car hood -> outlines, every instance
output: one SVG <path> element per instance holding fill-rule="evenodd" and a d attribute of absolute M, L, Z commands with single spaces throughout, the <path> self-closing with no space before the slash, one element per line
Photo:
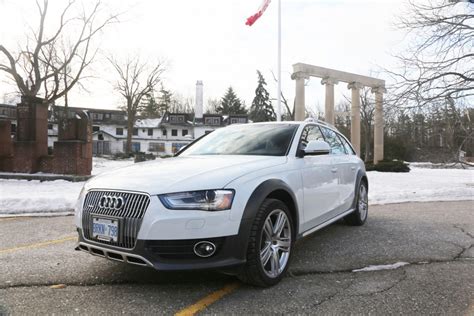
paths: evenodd
<path fill-rule="evenodd" d="M 142 191 L 153 195 L 158 194 L 196 190 L 224 188 L 226 184 L 239 177 L 252 172 L 277 165 L 286 163 L 286 156 L 281 157 L 267 156 L 237 156 L 221 155 L 219 156 L 191 156 L 170 158 L 138 163 L 134 165 L 105 172 L 90 179 L 85 185 L 85 189 L 119 190 Z"/>

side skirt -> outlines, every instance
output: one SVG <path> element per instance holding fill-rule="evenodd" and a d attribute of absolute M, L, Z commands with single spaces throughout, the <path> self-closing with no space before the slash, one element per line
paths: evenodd
<path fill-rule="evenodd" d="M 323 223 L 319 224 L 319 225 L 300 234 L 299 233 L 299 238 L 304 237 L 317 231 L 333 223 L 338 220 L 355 211 L 355 210 L 356 209 L 352 208 L 347 211 L 338 215 L 338 216 L 332 218 Z"/>

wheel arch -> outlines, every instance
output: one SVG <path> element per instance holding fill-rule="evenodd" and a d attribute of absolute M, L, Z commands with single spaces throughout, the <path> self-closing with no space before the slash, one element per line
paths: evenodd
<path fill-rule="evenodd" d="M 368 178 L 365 171 L 361 170 L 359 170 L 357 176 L 354 191 L 354 198 L 352 206 L 355 210 L 356 206 L 358 193 L 358 189 L 359 187 L 361 182 L 363 182 L 365 183 L 367 187 L 367 192 L 369 189 L 369 187 Z"/>
<path fill-rule="evenodd" d="M 242 217 L 242 221 L 253 221 L 263 201 L 268 198 L 278 199 L 287 205 L 293 218 L 295 235 L 298 236 L 299 224 L 300 221 L 299 216 L 297 200 L 295 195 L 289 186 L 283 181 L 279 179 L 270 179 L 263 182 L 258 186 L 255 189 L 248 200 Z"/>
<path fill-rule="evenodd" d="M 293 222 L 294 237 L 298 236 L 299 221 L 299 217 L 294 196 L 293 196 L 287 191 L 283 189 L 279 189 L 272 191 L 266 198 L 276 199 L 282 201 L 289 209 L 292 216 Z"/>

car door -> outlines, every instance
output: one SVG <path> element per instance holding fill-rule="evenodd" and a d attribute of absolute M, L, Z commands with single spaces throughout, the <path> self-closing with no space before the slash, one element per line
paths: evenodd
<path fill-rule="evenodd" d="M 329 214 L 339 203 L 339 198 L 337 173 L 333 172 L 332 159 L 331 155 L 320 155 L 316 156 L 305 156 L 300 158 L 298 162 L 303 184 L 303 196 L 304 218 L 305 222 L 303 226 L 303 230 L 308 230 L 322 223 L 331 217 Z M 308 142 L 314 140 L 324 140 L 322 133 L 317 125 L 307 125 L 303 130 L 299 143 L 299 150 L 304 149 Z"/>
<path fill-rule="evenodd" d="M 338 135 L 346 151 L 346 154 L 344 164 L 345 169 L 344 176 L 341 180 L 344 184 L 344 190 L 341 197 L 343 210 L 347 210 L 351 207 L 355 197 L 355 188 L 357 177 L 358 170 L 360 161 L 356 154 L 354 150 L 347 139 L 342 135 L 338 133 Z"/>
<path fill-rule="evenodd" d="M 348 209 L 347 202 L 353 193 L 354 188 L 350 186 L 353 171 L 349 160 L 347 152 L 342 141 L 338 133 L 327 127 L 321 126 L 321 129 L 327 143 L 328 142 L 331 148 L 331 154 L 333 170 L 337 176 L 337 181 L 338 201 L 335 207 L 335 213 L 342 213 Z"/>

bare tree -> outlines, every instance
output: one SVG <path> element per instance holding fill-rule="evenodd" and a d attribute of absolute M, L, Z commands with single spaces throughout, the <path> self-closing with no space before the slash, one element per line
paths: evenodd
<path fill-rule="evenodd" d="M 334 125 L 341 133 L 347 137 L 350 137 L 350 126 L 351 122 L 350 120 L 351 106 L 350 101 L 346 100 L 341 100 L 335 105 L 334 110 Z"/>
<path fill-rule="evenodd" d="M 420 106 L 441 104 L 435 101 L 450 99 L 462 99 L 474 95 L 474 54 L 472 50 L 474 39 L 474 4 L 465 2 L 440 0 L 417 1 L 409 0 L 408 5 L 409 12 L 400 18 L 399 27 L 407 31 L 411 44 L 406 53 L 397 56 L 401 66 L 400 70 L 388 71 L 397 82 L 391 89 L 395 98 L 391 102 L 398 105 Z"/>
<path fill-rule="evenodd" d="M 115 88 L 126 100 L 124 108 L 127 114 L 127 133 L 126 152 L 130 154 L 131 150 L 133 129 L 137 114 L 139 111 L 142 104 L 142 99 L 147 95 L 153 92 L 155 88 L 161 81 L 161 76 L 165 70 L 164 63 L 162 62 L 156 62 L 151 68 L 146 62 L 142 62 L 139 57 L 129 58 L 122 62 L 118 61 L 112 57 L 108 58 L 118 75 L 118 78 L 115 85 Z"/>
<path fill-rule="evenodd" d="M 208 102 L 206 109 L 206 114 L 217 114 L 218 112 L 218 110 L 217 110 L 220 105 L 220 99 L 210 98 L 209 97 Z"/>
<path fill-rule="evenodd" d="M 195 102 L 193 97 L 189 96 L 184 96 L 180 94 L 175 94 L 171 101 L 170 107 L 168 108 L 169 112 L 174 113 L 179 113 L 194 114 L 194 104 Z"/>
<path fill-rule="evenodd" d="M 67 98 L 67 94 L 79 81 L 83 76 L 83 72 L 92 63 L 97 51 L 92 46 L 91 40 L 108 25 L 118 21 L 117 15 L 112 15 L 102 18 L 100 16 L 101 3 L 97 0 L 90 10 L 86 10 L 83 5 L 80 12 L 73 16 L 72 11 L 76 4 L 76 0 L 68 0 L 57 21 L 57 26 L 51 34 L 46 34 L 47 23 L 50 19 L 48 15 L 49 1 L 43 0 L 43 2 L 36 2 L 40 22 L 35 30 L 31 29 L 31 34 L 26 34 L 26 45 L 18 52 L 9 51 L 4 45 L 0 43 L 0 71 L 6 72 L 15 83 L 21 95 L 33 97 L 40 96 L 51 102 L 63 97 Z M 73 37 L 69 34 L 78 34 Z"/>
<path fill-rule="evenodd" d="M 360 108 L 361 122 L 363 125 L 363 136 L 365 151 L 364 155 L 365 161 L 369 161 L 371 156 L 371 150 L 372 128 L 374 117 L 375 105 L 370 88 L 364 87 L 361 92 L 360 97 Z"/>
<path fill-rule="evenodd" d="M 360 112 L 362 128 L 361 132 L 362 134 L 362 139 L 364 143 L 364 147 L 365 151 L 364 156 L 365 161 L 370 161 L 371 154 L 372 132 L 373 121 L 374 119 L 375 103 L 374 99 L 372 95 L 371 88 L 367 87 L 363 87 L 360 92 Z M 347 106 L 351 104 L 351 99 L 345 96 L 344 97 L 347 102 Z M 350 112 L 350 108 L 346 106 L 345 111 Z M 384 110 L 388 111 L 390 108 L 388 107 Z"/>

